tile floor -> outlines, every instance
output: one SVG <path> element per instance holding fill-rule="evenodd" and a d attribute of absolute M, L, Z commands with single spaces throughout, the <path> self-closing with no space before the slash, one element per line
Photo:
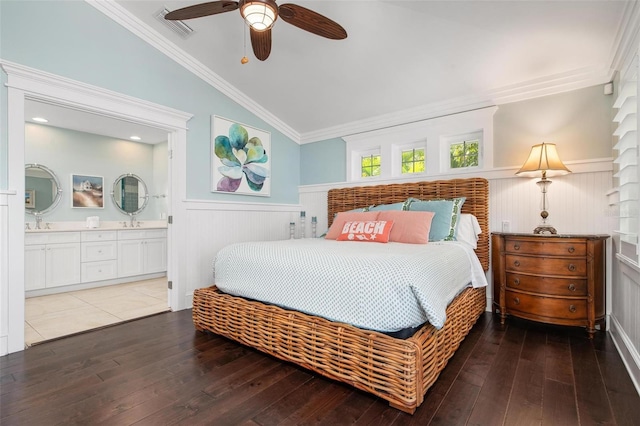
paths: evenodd
<path fill-rule="evenodd" d="M 75 333 L 169 310 L 167 299 L 167 277 L 162 278 L 140 281 L 117 285 L 30 298 L 26 298 L 25 325 L 25 343 L 27 347 L 35 343 Z"/>

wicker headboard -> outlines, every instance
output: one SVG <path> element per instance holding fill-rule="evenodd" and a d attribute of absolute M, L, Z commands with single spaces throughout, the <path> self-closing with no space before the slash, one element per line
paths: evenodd
<path fill-rule="evenodd" d="M 478 243 L 476 253 L 485 271 L 489 269 L 489 226 L 488 221 L 489 187 L 488 180 L 481 178 L 470 178 L 468 179 L 460 179 L 429 181 L 410 183 L 367 186 L 332 189 L 328 193 L 328 221 L 329 227 L 336 213 L 379 204 L 387 204 L 405 201 L 408 197 L 412 197 L 424 200 L 449 198 L 465 196 L 466 200 L 462 209 L 462 213 L 469 213 L 476 216 L 482 230 Z"/>

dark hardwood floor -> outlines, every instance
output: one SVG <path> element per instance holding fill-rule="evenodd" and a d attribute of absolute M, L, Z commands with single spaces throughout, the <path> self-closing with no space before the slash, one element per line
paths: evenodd
<path fill-rule="evenodd" d="M 587 340 L 584 330 L 546 326 L 511 318 L 503 329 L 490 313 L 484 314 L 459 349 L 413 416 L 395 410 L 382 400 L 277 360 L 223 338 L 194 331 L 189 310 L 159 315 L 34 346 L 25 351 L 0 358 L 0 424 L 5 425 L 138 424 L 285 425 L 317 424 L 398 425 L 640 425 L 640 399 L 608 334 L 598 333 L 593 341 Z"/>

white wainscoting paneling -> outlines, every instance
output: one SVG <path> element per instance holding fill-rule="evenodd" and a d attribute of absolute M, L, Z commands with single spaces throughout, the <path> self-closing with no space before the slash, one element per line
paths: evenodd
<path fill-rule="evenodd" d="M 8 239 L 6 238 L 8 227 L 8 206 L 7 199 L 8 195 L 15 195 L 15 193 L 11 194 L 7 191 L 0 191 L 0 235 L 3 236 L 0 240 L 0 356 L 8 354 L 8 339 L 9 307 L 8 298 L 9 278 L 7 270 L 8 258 Z"/>
<path fill-rule="evenodd" d="M 551 178 L 552 182 L 548 191 L 548 207 L 549 215 L 548 222 L 556 228 L 559 233 L 604 234 L 611 235 L 617 222 L 613 208 L 608 203 L 607 192 L 612 188 L 612 173 L 608 171 L 603 172 L 577 173 Z M 513 177 L 514 178 L 494 179 L 490 180 L 490 208 L 489 215 L 491 232 L 498 232 L 502 230 L 502 221 L 508 221 L 510 225 L 510 232 L 531 232 L 541 222 L 541 193 L 536 183 L 537 179 Z"/>
<path fill-rule="evenodd" d="M 191 202 L 187 201 L 187 233 L 186 260 L 187 282 L 186 297 L 190 299 L 195 289 L 209 286 L 213 284 L 213 262 L 218 251 L 226 245 L 239 242 L 280 240 L 289 238 L 289 222 L 295 221 L 298 228 L 300 207 L 296 205 L 263 205 L 238 203 L 234 211 L 230 203 L 226 203 L 222 206 L 215 203 Z M 311 221 L 309 216 L 306 221 Z"/>
<path fill-rule="evenodd" d="M 624 362 L 638 392 L 640 392 L 640 279 L 640 270 L 622 260 L 616 260 L 615 264 L 618 268 L 613 272 L 616 279 L 612 293 L 613 298 L 610 329 L 612 337 Z"/>

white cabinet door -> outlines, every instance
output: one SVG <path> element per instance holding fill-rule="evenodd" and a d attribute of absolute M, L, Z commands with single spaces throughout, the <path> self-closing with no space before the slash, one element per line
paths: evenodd
<path fill-rule="evenodd" d="M 140 275 L 144 273 L 144 240 L 120 240 L 118 243 L 118 277 L 124 277 L 136 275 Z"/>
<path fill-rule="evenodd" d="M 145 260 L 144 258 L 145 273 L 153 273 L 166 271 L 167 241 L 164 237 L 160 239 L 149 239 L 144 241 Z"/>
<path fill-rule="evenodd" d="M 25 290 L 27 291 L 46 288 L 46 266 L 45 245 L 25 245 Z"/>
<path fill-rule="evenodd" d="M 46 287 L 54 287 L 80 283 L 80 243 L 66 243 L 64 244 L 48 244 L 46 247 Z"/>

